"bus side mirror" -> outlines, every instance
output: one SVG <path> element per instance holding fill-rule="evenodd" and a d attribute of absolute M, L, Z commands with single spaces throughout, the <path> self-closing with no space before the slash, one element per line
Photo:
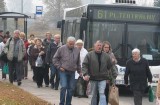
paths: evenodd
<path fill-rule="evenodd" d="M 57 28 L 61 28 L 62 26 L 62 21 L 58 21 L 57 24 Z"/>
<path fill-rule="evenodd" d="M 80 30 L 83 31 L 87 29 L 87 18 L 82 17 L 81 19 Z"/>
<path fill-rule="evenodd" d="M 85 40 L 85 32 L 87 29 L 87 18 L 83 17 L 81 18 L 80 27 L 80 40 L 81 38 L 84 42 Z"/>

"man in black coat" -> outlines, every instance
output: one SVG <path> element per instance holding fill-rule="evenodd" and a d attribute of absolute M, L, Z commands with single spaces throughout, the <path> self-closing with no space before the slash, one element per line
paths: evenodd
<path fill-rule="evenodd" d="M 58 48 L 62 46 L 62 42 L 61 44 L 60 39 L 61 38 L 59 34 L 55 34 L 57 35 L 54 35 L 54 42 L 51 42 L 48 47 L 47 49 L 46 56 L 46 62 L 49 66 L 50 65 L 51 72 L 50 79 L 51 87 L 52 89 L 55 88 L 55 90 L 58 90 L 59 82 L 59 73 L 57 68 L 53 65 L 52 61 L 53 57 L 56 52 Z M 55 75 L 56 76 L 56 80 L 54 83 Z"/>
<path fill-rule="evenodd" d="M 132 58 L 127 61 L 125 74 L 124 77 L 125 83 L 127 87 L 128 85 L 128 78 L 129 76 L 130 87 L 133 92 L 134 97 L 134 101 L 135 105 L 142 105 L 142 100 L 143 94 L 146 88 L 147 88 L 148 82 L 152 83 L 152 75 L 149 68 L 149 65 L 146 59 L 140 57 L 140 50 L 136 48 L 132 50 Z"/>

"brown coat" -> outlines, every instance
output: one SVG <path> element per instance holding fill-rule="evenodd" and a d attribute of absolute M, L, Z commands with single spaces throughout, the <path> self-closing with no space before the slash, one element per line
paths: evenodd
<path fill-rule="evenodd" d="M 160 79 L 159 79 L 157 87 L 156 95 L 159 99 L 160 97 Z"/>
<path fill-rule="evenodd" d="M 34 66 L 35 66 L 35 63 L 40 52 L 43 51 L 45 52 L 45 50 L 43 46 L 42 46 L 40 50 L 36 47 L 36 44 L 31 51 L 31 65 Z M 42 59 L 44 63 L 45 61 L 45 53 L 43 56 L 42 54 Z"/>

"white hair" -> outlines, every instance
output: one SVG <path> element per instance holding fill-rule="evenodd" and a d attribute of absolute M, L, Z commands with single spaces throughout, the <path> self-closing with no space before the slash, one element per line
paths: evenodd
<path fill-rule="evenodd" d="M 16 33 L 16 32 L 20 33 L 20 31 L 19 30 L 15 30 L 14 33 Z"/>
<path fill-rule="evenodd" d="M 71 36 L 67 38 L 67 42 L 72 41 L 76 41 L 75 37 Z"/>
<path fill-rule="evenodd" d="M 132 50 L 132 54 L 136 52 L 140 54 L 140 50 L 137 48 L 136 48 Z"/>
<path fill-rule="evenodd" d="M 61 35 L 59 34 L 55 34 L 54 37 L 61 37 Z"/>

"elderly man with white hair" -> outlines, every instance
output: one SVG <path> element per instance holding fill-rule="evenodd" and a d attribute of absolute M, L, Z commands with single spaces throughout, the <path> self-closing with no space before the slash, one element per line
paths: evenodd
<path fill-rule="evenodd" d="M 15 78 L 14 73 L 15 71 L 16 75 L 17 85 L 20 86 L 21 84 L 22 76 L 23 70 L 22 72 L 23 60 L 25 53 L 26 55 L 26 50 L 23 40 L 22 40 L 19 38 L 20 32 L 19 30 L 15 30 L 14 33 L 13 37 L 9 38 L 6 43 L 4 49 L 4 50 L 7 55 L 9 68 L 9 80 L 12 85 Z"/>
<path fill-rule="evenodd" d="M 76 41 L 74 37 L 71 36 L 67 38 L 67 43 L 61 47 L 59 48 L 58 49 L 53 58 L 53 63 L 56 68 L 59 69 L 60 79 L 61 88 L 60 93 L 60 104 L 58 105 L 71 105 L 71 103 L 73 92 L 75 85 L 75 71 L 76 71 L 80 74 L 81 74 L 80 57 L 80 51 L 79 49 L 75 47 L 75 43 Z"/>
<path fill-rule="evenodd" d="M 142 101 L 143 95 L 144 92 L 147 87 L 148 84 L 146 83 L 150 82 L 151 84 L 152 80 L 152 75 L 150 71 L 148 61 L 140 56 L 140 50 L 136 48 L 132 50 L 132 58 L 127 61 L 125 74 L 124 77 L 125 83 L 127 87 L 128 85 L 128 78 L 129 76 L 129 80 L 131 91 L 133 91 L 134 99 L 134 104 L 137 105 L 142 105 Z"/>

